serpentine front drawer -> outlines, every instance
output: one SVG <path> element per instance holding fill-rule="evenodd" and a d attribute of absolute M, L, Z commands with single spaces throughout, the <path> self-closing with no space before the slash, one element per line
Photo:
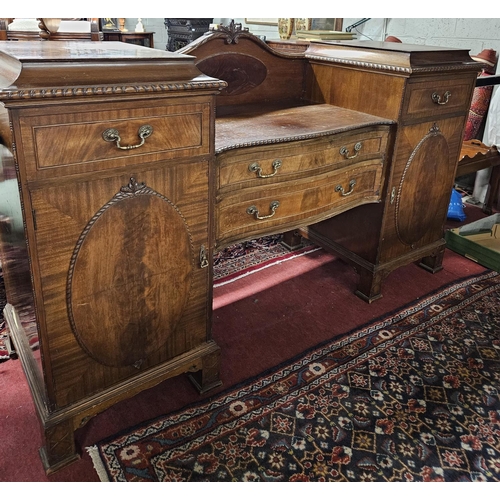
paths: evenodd
<path fill-rule="evenodd" d="M 20 121 L 22 136 L 22 153 L 25 159 L 28 179 L 40 179 L 62 175 L 84 173 L 161 160 L 205 155 L 210 153 L 210 102 L 202 99 L 186 104 L 180 99 L 173 99 L 166 103 L 164 99 L 160 101 L 151 100 L 121 104 L 111 107 L 109 101 L 106 106 L 84 105 L 61 106 L 54 109 L 45 108 L 43 115 L 39 110 L 22 114 Z"/>
<path fill-rule="evenodd" d="M 216 247 L 221 248 L 233 242 L 295 228 L 301 225 L 308 225 L 362 204 L 376 202 L 381 199 L 381 187 L 383 176 L 383 160 L 378 160 L 362 162 L 345 168 L 336 169 L 308 178 L 281 183 L 275 183 L 264 188 L 253 188 L 245 189 L 226 195 L 220 193 L 216 207 Z"/>
<path fill-rule="evenodd" d="M 384 126 L 367 131 L 354 130 L 316 139 L 300 141 L 289 144 L 271 145 L 246 148 L 235 151 L 230 151 L 220 154 L 217 159 L 218 170 L 218 192 L 227 194 L 232 191 L 250 187 L 265 186 L 300 178 L 307 179 L 336 168 L 344 168 L 355 163 L 382 157 L 385 152 L 389 133 L 388 127 Z"/>

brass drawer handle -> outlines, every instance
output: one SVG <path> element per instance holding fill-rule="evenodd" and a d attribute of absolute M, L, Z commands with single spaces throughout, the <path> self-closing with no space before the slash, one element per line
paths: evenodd
<path fill-rule="evenodd" d="M 354 148 L 355 154 L 351 156 L 349 156 L 349 149 L 345 146 L 341 147 L 340 150 L 340 154 L 346 158 L 347 159 L 351 159 L 357 157 L 358 154 L 362 147 L 362 144 L 363 143 L 359 142 L 355 144 Z"/>
<path fill-rule="evenodd" d="M 111 128 L 105 130 L 102 135 L 103 139 L 108 142 L 112 142 L 116 141 L 117 148 L 124 150 L 128 150 L 138 148 L 144 145 L 146 139 L 153 134 L 153 128 L 149 125 L 142 125 L 138 131 L 138 135 L 141 140 L 140 144 L 125 146 L 121 146 L 120 143 L 121 139 L 118 130 Z"/>
<path fill-rule="evenodd" d="M 272 177 L 276 175 L 278 170 L 282 165 L 282 161 L 278 159 L 273 161 L 272 165 L 273 169 L 273 173 L 271 174 L 262 174 L 262 170 L 259 163 L 257 162 L 250 164 L 248 168 L 250 172 L 255 172 L 259 178 L 267 178 Z"/>
<path fill-rule="evenodd" d="M 204 245 L 202 245 L 201 244 L 199 257 L 200 261 L 200 267 L 203 268 L 208 267 L 209 263 L 208 258 L 207 251 Z"/>
<path fill-rule="evenodd" d="M 257 220 L 262 220 L 270 218 L 274 216 L 277 208 L 280 206 L 279 201 L 272 201 L 270 205 L 271 214 L 266 216 L 259 216 L 259 212 L 256 206 L 254 205 L 251 206 L 247 208 L 246 212 L 250 215 L 254 215 Z"/>
<path fill-rule="evenodd" d="M 344 193 L 344 189 L 341 185 L 337 185 L 335 188 L 335 192 L 340 192 L 341 194 L 341 196 L 348 196 L 352 194 L 354 190 L 354 188 L 356 184 L 356 180 L 354 179 L 352 179 L 349 183 L 349 191 L 345 192 Z"/>
<path fill-rule="evenodd" d="M 444 105 L 448 103 L 449 99 L 451 96 L 451 92 L 449 91 L 445 91 L 443 98 L 445 100 L 441 100 L 441 96 L 436 92 L 433 93 L 431 98 L 433 102 L 439 105 Z"/>

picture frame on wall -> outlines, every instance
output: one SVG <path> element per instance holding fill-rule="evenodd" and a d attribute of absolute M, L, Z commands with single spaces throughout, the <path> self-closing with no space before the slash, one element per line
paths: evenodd
<path fill-rule="evenodd" d="M 277 26 L 278 24 L 278 18 L 245 18 L 245 23 L 248 24 L 270 25 L 272 26 L 273 25 Z"/>
<path fill-rule="evenodd" d="M 310 21 L 311 27 L 308 29 L 323 30 L 329 30 L 342 31 L 343 18 L 311 18 Z M 278 26 L 278 18 L 245 18 L 245 23 L 248 24 L 265 25 L 274 26 Z"/>
<path fill-rule="evenodd" d="M 118 20 L 118 18 L 100 18 L 100 27 L 101 31 L 120 31 Z"/>

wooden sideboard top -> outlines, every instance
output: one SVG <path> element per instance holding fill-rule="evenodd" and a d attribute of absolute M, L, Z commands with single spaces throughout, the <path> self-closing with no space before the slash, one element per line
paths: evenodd
<path fill-rule="evenodd" d="M 327 104 L 313 104 L 280 109 L 266 108 L 265 105 L 243 108 L 248 110 L 237 115 L 225 115 L 216 119 L 216 129 L 215 148 L 217 154 L 228 150 L 260 145 L 281 143 L 315 138 L 332 135 L 351 130 L 380 125 L 391 125 L 393 121 L 363 113 Z"/>
<path fill-rule="evenodd" d="M 126 87 L 115 88 L 106 93 L 163 92 L 196 89 L 218 90 L 226 86 L 225 82 L 205 75 L 197 69 L 194 57 L 120 42 L 64 41 L 0 41 L 0 63 L 2 70 L 0 77 L 0 98 L 4 100 L 34 98 L 63 97 L 95 95 L 95 91 L 70 88 L 76 86 L 97 86 L 103 91 L 103 85 L 118 85 L 127 84 Z M 148 88 L 144 85 L 150 83 L 158 84 Z"/>
<path fill-rule="evenodd" d="M 7 53 L 23 62 L 36 61 L 96 60 L 100 60 L 102 64 L 107 64 L 111 61 L 118 60 L 142 59 L 147 60 L 157 59 L 168 60 L 175 60 L 192 59 L 192 56 L 173 53 L 162 50 L 151 49 L 134 45 L 124 45 L 119 42 L 113 42 L 63 41 L 34 40 L 21 43 L 14 41 L 1 41 L 0 50 Z"/>
<path fill-rule="evenodd" d="M 309 59 L 322 60 L 355 66 L 365 69 L 370 69 L 404 73 L 425 72 L 438 69 L 454 71 L 462 69 L 469 71 L 473 68 L 479 71 L 482 66 L 471 58 L 467 49 L 457 49 L 444 47 L 376 41 L 354 41 L 311 41 L 304 55 Z"/>

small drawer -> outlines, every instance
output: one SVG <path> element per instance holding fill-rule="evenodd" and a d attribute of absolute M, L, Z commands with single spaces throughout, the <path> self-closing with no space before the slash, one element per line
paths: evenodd
<path fill-rule="evenodd" d="M 307 179 L 272 185 L 265 189 L 249 189 L 226 197 L 221 195 L 216 206 L 217 216 L 216 242 L 218 247 L 240 240 L 264 235 L 276 231 L 291 229 L 300 225 L 308 225 L 361 204 L 379 201 L 384 163 L 380 162 L 364 162 L 353 167 L 329 172 Z"/>
<path fill-rule="evenodd" d="M 177 104 L 168 104 L 163 101 L 154 106 L 148 103 L 140 107 L 125 107 L 91 111 L 82 107 L 81 112 L 75 112 L 75 106 L 67 109 L 61 109 L 59 113 L 22 117 L 21 122 L 23 137 L 23 146 L 29 178 L 42 178 L 47 176 L 87 172 L 165 159 L 196 155 L 208 154 L 210 150 L 209 139 L 209 127 L 210 107 L 209 103 Z"/>
<path fill-rule="evenodd" d="M 472 89 L 470 79 L 465 80 L 440 80 L 433 82 L 423 82 L 410 84 L 403 113 L 403 119 L 431 118 L 448 114 L 465 113 L 468 111 L 470 97 Z"/>
<path fill-rule="evenodd" d="M 337 168 L 343 168 L 354 163 L 382 157 L 386 149 L 388 134 L 388 127 L 374 130 L 349 132 L 322 138 L 318 140 L 295 142 L 288 145 L 284 144 L 278 148 L 274 145 L 267 147 L 260 146 L 239 151 L 231 151 L 222 154 L 217 158 L 218 168 L 218 187 L 220 193 L 255 186 L 267 186 L 274 183 L 285 182 L 293 179 L 306 178 Z"/>

